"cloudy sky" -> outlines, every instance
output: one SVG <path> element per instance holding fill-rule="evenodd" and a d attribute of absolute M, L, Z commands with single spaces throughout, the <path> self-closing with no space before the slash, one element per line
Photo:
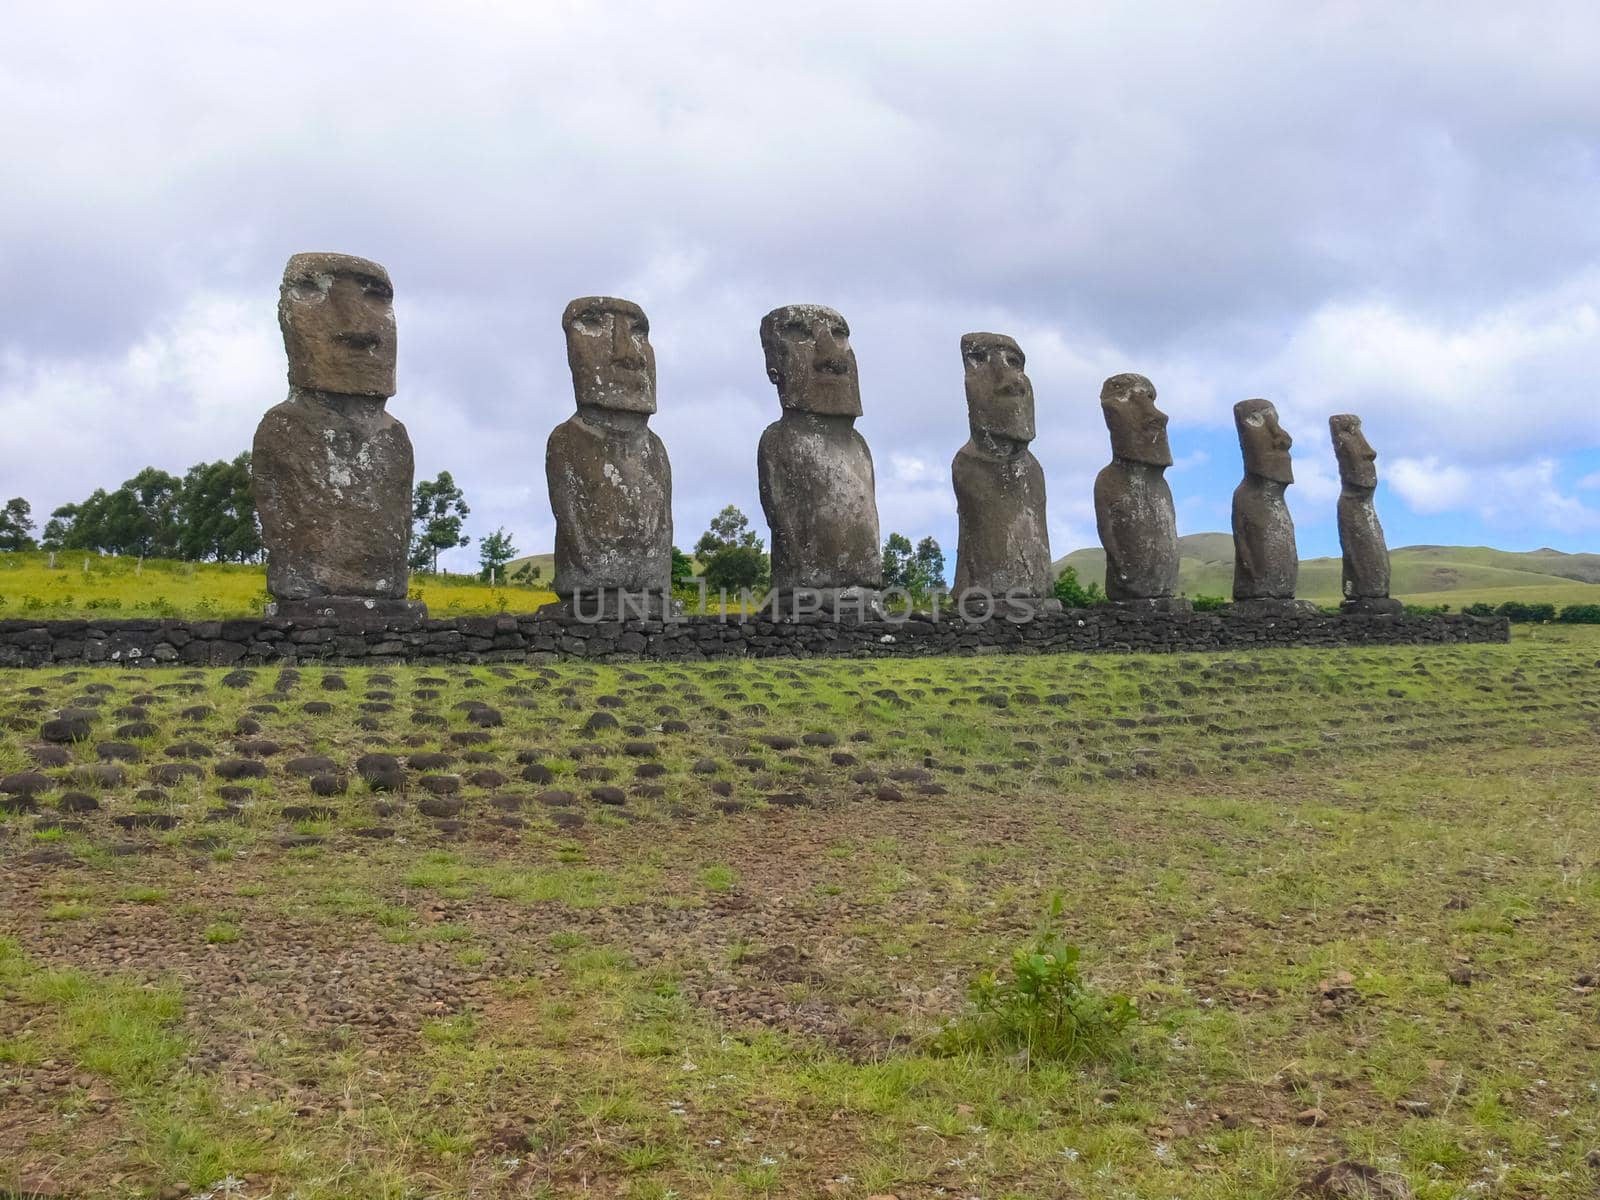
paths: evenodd
<path fill-rule="evenodd" d="M 525 552 L 554 541 L 543 475 L 543 442 L 573 405 L 559 314 L 573 295 L 619 294 L 650 313 L 659 374 L 658 429 L 674 461 L 676 540 L 686 547 L 730 501 L 759 519 L 754 458 L 759 432 L 778 412 L 757 339 L 760 315 L 783 302 L 829 303 L 852 324 L 883 527 L 956 543 L 948 462 L 967 434 L 958 338 L 971 329 L 1011 332 L 1029 355 L 1056 552 L 1094 543 L 1091 480 L 1109 454 L 1096 399 L 1102 378 L 1128 369 L 1150 375 L 1170 416 L 1181 532 L 1225 529 L 1239 466 L 1230 406 L 1252 395 L 1273 399 L 1296 442 L 1295 514 L 1303 555 L 1337 552 L 1329 413 L 1359 412 L 1380 455 L 1380 508 L 1393 546 L 1429 541 L 1600 550 L 1600 4 L 1574 3 L 894 4 L 393 3 L 127 4 L 20 5 L 0 45 L 0 498 L 23 494 L 39 515 L 154 463 L 174 471 L 247 448 L 257 419 L 286 393 L 275 297 L 284 259 L 295 250 L 342 250 L 384 262 L 396 285 L 401 388 L 390 409 L 410 427 L 420 477 L 449 468 L 467 489 L 475 538 L 503 524 Z"/>

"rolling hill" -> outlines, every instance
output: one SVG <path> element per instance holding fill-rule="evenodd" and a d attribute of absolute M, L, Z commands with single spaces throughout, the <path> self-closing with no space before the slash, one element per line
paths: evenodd
<path fill-rule="evenodd" d="M 1557 604 L 1600 603 L 1600 554 L 1569 554 L 1547 548 L 1525 552 L 1504 551 L 1486 547 L 1420 545 L 1391 549 L 1392 594 L 1411 603 L 1462 605 L 1481 601 L 1493 604 L 1508 600 L 1553 602 Z M 1211 532 L 1180 536 L 1181 569 L 1180 587 L 1184 594 L 1226 596 L 1231 592 L 1233 546 L 1230 534 Z M 1301 560 L 1298 595 L 1320 603 L 1336 603 L 1340 596 L 1340 559 L 1333 557 Z M 1071 564 L 1084 582 L 1104 582 L 1105 555 L 1101 548 L 1079 548 L 1054 563 L 1057 570 Z"/>

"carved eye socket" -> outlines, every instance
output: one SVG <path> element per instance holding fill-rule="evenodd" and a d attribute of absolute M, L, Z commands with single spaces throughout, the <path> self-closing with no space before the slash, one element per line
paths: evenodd
<path fill-rule="evenodd" d="M 830 331 L 832 336 L 837 340 L 846 340 L 849 336 L 849 330 L 847 326 L 840 324 L 832 327 Z"/>
<path fill-rule="evenodd" d="M 804 337 L 809 335 L 811 331 L 809 325 L 803 318 L 793 317 L 784 322 L 783 331 L 787 334 L 797 337 Z"/>
<path fill-rule="evenodd" d="M 297 301 L 306 302 L 318 300 L 325 294 L 314 279 L 300 279 L 289 286 L 289 293 L 291 298 Z"/>
<path fill-rule="evenodd" d="M 383 281 L 374 277 L 358 276 L 357 281 L 366 296 L 377 299 L 387 301 L 392 299 L 393 295 L 392 287 Z"/>
<path fill-rule="evenodd" d="M 632 323 L 631 328 L 631 332 L 635 335 L 642 338 L 647 336 L 649 332 L 649 326 L 648 321 L 642 318 L 637 318 Z"/>
<path fill-rule="evenodd" d="M 576 330 L 587 335 L 596 335 L 603 332 L 603 322 L 600 314 L 589 311 L 578 314 L 574 319 L 573 325 Z"/>
<path fill-rule="evenodd" d="M 969 351 L 967 355 L 967 361 L 974 367 L 980 366 L 987 362 L 988 358 L 988 352 L 980 347 Z"/>
<path fill-rule="evenodd" d="M 1019 370 L 1024 367 L 1025 361 L 1020 352 L 1012 351 L 1006 351 L 1004 358 L 1005 364 Z"/>

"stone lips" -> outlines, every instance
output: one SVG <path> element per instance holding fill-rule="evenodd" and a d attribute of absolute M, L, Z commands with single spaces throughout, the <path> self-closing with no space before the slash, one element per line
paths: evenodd
<path fill-rule="evenodd" d="M 1026 625 L 997 618 L 971 626 L 958 619 L 843 622 L 823 620 L 736 623 L 709 616 L 674 621 L 599 622 L 532 614 L 458 618 L 418 623 L 327 619 L 300 622 L 276 619 L 188 622 L 159 620 L 0 622 L 0 667 L 21 668 L 71 664 L 148 666 L 314 663 L 540 663 L 563 659 L 693 661 L 728 658 L 837 656 L 885 658 L 940 654 L 1118 652 L 1193 652 L 1275 646 L 1317 647 L 1507 642 L 1508 620 L 1452 614 L 1434 616 L 1256 612 L 1238 609 L 1204 613 L 1134 612 L 1107 607 L 1042 614 Z"/>

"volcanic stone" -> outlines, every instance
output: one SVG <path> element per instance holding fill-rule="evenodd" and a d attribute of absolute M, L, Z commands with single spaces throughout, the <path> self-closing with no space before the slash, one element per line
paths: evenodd
<path fill-rule="evenodd" d="M 1163 473 L 1173 463 L 1167 433 L 1168 417 L 1155 406 L 1156 390 L 1148 379 L 1138 374 L 1122 374 L 1106 379 L 1099 398 L 1112 445 L 1112 460 L 1097 476 L 1094 493 L 1097 528 L 1106 556 L 1105 592 L 1110 600 L 1122 602 L 1160 601 L 1170 599 L 1177 589 L 1180 560 L 1173 498 Z"/>

